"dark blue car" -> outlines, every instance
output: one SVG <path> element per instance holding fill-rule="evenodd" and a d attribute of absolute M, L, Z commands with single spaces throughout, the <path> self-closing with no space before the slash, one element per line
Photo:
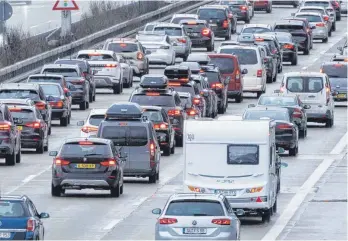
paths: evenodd
<path fill-rule="evenodd" d="M 39 214 L 36 209 L 32 201 L 26 196 L 0 196 L 0 240 L 44 240 L 44 226 L 41 220 L 50 216 L 46 213 Z"/>

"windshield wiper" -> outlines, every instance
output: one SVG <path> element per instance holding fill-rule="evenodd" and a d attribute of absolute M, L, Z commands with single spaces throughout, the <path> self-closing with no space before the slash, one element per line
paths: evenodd
<path fill-rule="evenodd" d="M 99 154 L 93 153 L 95 154 L 85 154 L 84 157 L 91 156 L 99 156 L 103 154 Z"/>

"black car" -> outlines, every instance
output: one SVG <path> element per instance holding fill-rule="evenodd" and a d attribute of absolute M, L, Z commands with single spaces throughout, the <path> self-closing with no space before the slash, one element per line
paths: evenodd
<path fill-rule="evenodd" d="M 20 132 L 17 128 L 16 121 L 12 116 L 8 107 L 6 104 L 0 103 L 0 141 L 1 139 L 0 146 L 0 158 L 5 158 L 5 165 L 12 166 L 21 161 L 21 145 Z"/>
<path fill-rule="evenodd" d="M 305 25 L 305 22 L 297 20 L 282 20 L 277 22 L 276 22 L 274 26 L 274 31 L 277 32 L 287 32 L 291 34 L 293 36 L 293 40 L 296 44 L 299 51 L 303 51 L 303 55 L 308 55 L 310 52 L 311 45 L 311 41 L 310 36 Z M 315 28 L 315 26 L 311 28 Z"/>
<path fill-rule="evenodd" d="M 34 83 L 12 83 L 10 84 L 4 84 L 0 85 L 0 99 L 30 99 L 34 101 L 36 107 L 40 112 L 48 127 L 48 134 L 51 135 L 51 125 L 52 113 L 52 109 L 50 105 L 47 101 L 43 89 L 38 84 Z"/>
<path fill-rule="evenodd" d="M 198 102 L 198 106 L 201 102 L 202 98 L 204 100 L 206 106 L 205 109 L 206 113 L 203 113 L 203 116 L 208 117 L 214 118 L 217 114 L 218 113 L 217 102 L 215 99 L 216 95 L 214 91 L 208 91 L 211 90 L 209 84 L 204 75 L 205 74 L 200 74 L 198 75 L 194 74 L 191 76 L 197 87 L 199 91 L 199 94 L 201 97 L 201 99 L 195 100 Z"/>
<path fill-rule="evenodd" d="M 174 154 L 175 152 L 175 131 L 170 121 L 169 117 L 167 113 L 162 107 L 154 106 L 141 106 L 144 108 L 143 111 L 143 116 L 145 116 L 152 122 L 157 135 L 158 141 L 159 144 L 164 156 L 170 156 L 170 154 Z"/>
<path fill-rule="evenodd" d="M 289 112 L 287 108 L 273 107 L 257 107 L 253 108 L 247 108 L 243 115 L 243 119 L 248 120 L 258 120 L 264 118 L 268 118 L 274 120 L 276 123 L 276 147 L 278 148 L 280 147 L 289 150 L 289 156 L 296 156 L 298 152 L 298 129 L 297 125 L 293 123 L 293 119 Z"/>
<path fill-rule="evenodd" d="M 348 62 L 348 56 L 346 55 L 335 55 L 331 58 L 331 62 Z"/>
<path fill-rule="evenodd" d="M 306 18 L 302 18 L 293 16 L 291 17 L 283 18 L 283 20 L 294 20 L 303 22 L 307 33 L 308 33 L 308 40 L 310 43 L 310 49 L 314 48 L 313 47 L 313 37 L 314 39 L 313 33 L 313 29 L 317 28 L 315 27 L 310 25 L 308 20 Z M 302 41 L 303 43 L 303 37 L 302 39 L 300 34 L 299 36 L 293 35 L 294 39 L 297 43 Z"/>
<path fill-rule="evenodd" d="M 10 111 L 12 116 L 15 120 L 17 124 L 17 128 L 20 132 L 21 138 L 21 147 L 23 148 L 36 149 L 36 152 L 41 154 L 48 150 L 49 141 L 48 132 L 48 127 L 41 114 L 35 106 L 26 106 L 8 105 Z"/>
<path fill-rule="evenodd" d="M 241 0 L 233 1 L 227 0 L 229 1 L 220 1 L 220 4 L 229 6 L 230 10 L 236 15 L 238 21 L 243 21 L 247 24 L 251 22 L 250 21 L 253 16 L 250 16 L 249 11 L 249 4 L 253 4 L 252 3 L 247 1 L 248 0 Z"/>
<path fill-rule="evenodd" d="M 335 102 L 347 101 L 348 89 L 347 85 L 348 83 L 347 70 L 348 63 L 346 62 L 324 62 L 321 67 L 321 72 L 327 74 L 329 78 L 329 80 L 331 87 L 332 94 Z"/>
<path fill-rule="evenodd" d="M 136 88 L 130 96 L 129 101 L 144 106 L 148 106 L 148 105 L 161 107 L 166 110 L 169 117 L 171 123 L 175 131 L 175 140 L 176 146 L 181 147 L 183 146 L 183 135 L 184 121 L 186 118 L 186 114 L 184 109 L 182 108 L 179 95 L 173 88 L 168 87 L 168 78 L 163 75 L 159 75 L 150 74 L 142 76 L 140 83 L 140 87 Z"/>
<path fill-rule="evenodd" d="M 300 4 L 300 0 L 272 0 L 272 5 L 291 5 L 295 8 L 297 8 Z"/>
<path fill-rule="evenodd" d="M 57 197 L 61 196 L 61 194 L 64 194 L 66 189 L 85 189 L 110 190 L 112 197 L 119 197 L 123 192 L 124 187 L 123 182 L 123 168 L 125 160 L 116 149 L 112 141 L 110 140 L 99 138 L 73 138 L 65 141 L 59 151 L 51 151 L 49 156 L 54 156 L 52 168 L 52 174 L 51 195 Z"/>
<path fill-rule="evenodd" d="M 237 32 L 237 26 L 238 22 L 237 17 L 237 13 L 236 15 L 233 11 L 233 8 L 230 6 L 225 5 L 229 8 L 227 8 L 228 12 L 228 16 L 232 25 L 231 30 L 231 34 L 233 34 Z"/>
<path fill-rule="evenodd" d="M 289 109 L 289 112 L 293 119 L 294 123 L 296 123 L 299 129 L 299 136 L 303 138 L 307 137 L 307 118 L 306 109 L 311 109 L 310 105 L 306 105 L 302 103 L 298 95 L 292 94 L 283 94 L 280 93 L 276 94 L 265 94 L 261 95 L 258 101 L 257 106 L 275 106 Z M 251 104 L 247 107 L 255 107 L 255 105 Z"/>
<path fill-rule="evenodd" d="M 89 84 L 89 102 L 91 103 L 96 100 L 96 84 L 94 78 L 93 72 L 87 60 L 79 59 L 59 59 L 54 62 L 54 64 L 55 64 L 78 65 L 82 71 L 82 74 L 88 82 Z"/>
<path fill-rule="evenodd" d="M 220 72 L 219 68 L 212 65 L 210 66 L 202 66 L 202 70 L 203 69 L 209 83 L 210 87 L 216 94 L 218 98 L 218 113 L 223 115 L 226 111 L 228 106 L 228 85 L 230 80 L 229 78 L 223 79 Z"/>
<path fill-rule="evenodd" d="M 283 62 L 291 62 L 291 65 L 297 65 L 298 57 L 298 49 L 297 44 L 292 35 L 292 34 L 285 32 L 274 32 L 273 35 L 277 37 L 278 41 L 280 44 L 283 51 Z"/>

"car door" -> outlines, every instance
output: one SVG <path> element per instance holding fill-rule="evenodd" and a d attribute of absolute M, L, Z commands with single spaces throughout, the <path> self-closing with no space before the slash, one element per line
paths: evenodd
<path fill-rule="evenodd" d="M 7 106 L 4 109 L 4 118 L 7 122 L 11 123 L 10 134 L 9 132 L 11 142 L 15 151 L 17 150 L 20 145 L 19 139 L 20 133 L 21 132 L 17 129 L 17 125 L 15 124 L 11 114 Z"/>
<path fill-rule="evenodd" d="M 175 133 L 172 125 L 170 121 L 169 117 L 167 113 L 163 108 L 161 111 L 164 122 L 168 123 L 169 128 L 169 132 L 170 144 L 174 143 Z"/>
<path fill-rule="evenodd" d="M 271 185 L 269 188 L 268 192 L 272 195 L 269 195 L 272 197 L 271 204 L 273 205 L 274 201 L 275 203 L 277 193 L 277 189 L 278 177 L 276 167 L 276 146 L 273 142 L 269 148 L 270 151 L 269 156 L 269 182 Z"/>
<path fill-rule="evenodd" d="M 36 118 L 40 120 L 41 126 L 43 126 L 44 136 L 44 137 L 47 141 L 48 135 L 48 127 L 40 112 L 38 111 L 36 111 Z"/>
<path fill-rule="evenodd" d="M 33 236 L 37 239 L 38 237 L 41 240 L 45 239 L 44 238 L 44 231 L 43 222 L 42 222 L 39 214 L 35 206 L 32 201 L 28 199 L 27 202 L 27 204 L 29 208 L 29 210 L 32 216 L 35 220 L 36 226 L 35 233 L 38 232 L 37 235 L 38 235 L 37 237 Z"/>
<path fill-rule="evenodd" d="M 143 124 L 141 125 L 128 126 L 127 135 L 127 145 L 129 149 L 129 169 L 134 172 L 146 170 L 150 170 L 150 145 L 149 136 L 150 134 L 148 128 Z"/>

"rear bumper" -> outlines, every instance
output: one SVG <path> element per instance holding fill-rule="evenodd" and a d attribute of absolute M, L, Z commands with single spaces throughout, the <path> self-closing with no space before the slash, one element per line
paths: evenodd
<path fill-rule="evenodd" d="M 249 198 L 235 198 L 227 197 L 228 200 L 232 208 L 237 209 L 242 209 L 246 211 L 250 210 L 269 209 L 271 205 L 267 202 L 267 197 L 265 197 L 263 198 L 264 202 L 256 202 L 257 197 Z"/>
<path fill-rule="evenodd" d="M 288 149 L 292 148 L 296 147 L 296 142 L 293 137 L 289 137 L 283 138 L 276 137 L 276 146 L 277 148 L 281 147 L 287 150 L 290 150 Z"/>
<path fill-rule="evenodd" d="M 207 47 L 211 46 L 212 40 L 210 39 L 202 38 L 198 38 L 196 39 L 191 39 L 192 45 L 192 47 Z"/>
<path fill-rule="evenodd" d="M 228 90 L 227 93 L 229 98 L 232 98 L 237 97 L 243 94 L 241 93 L 244 91 L 238 90 Z"/>
<path fill-rule="evenodd" d="M 113 187 L 117 185 L 118 181 L 116 178 L 110 178 L 108 177 L 112 175 L 110 172 L 101 174 L 80 174 L 64 173 L 60 172 L 58 173 L 62 176 L 56 177 L 55 175 L 52 179 L 52 182 L 54 186 L 61 186 L 62 188 L 71 189 L 82 189 L 93 188 L 110 189 L 110 187 Z"/>
<path fill-rule="evenodd" d="M 107 76 L 96 76 L 94 77 L 96 84 L 96 88 L 113 88 L 115 85 L 119 85 L 120 84 L 120 80 L 116 78 L 114 78 Z"/>
<path fill-rule="evenodd" d="M 63 117 L 67 117 L 68 115 L 68 110 L 66 109 L 52 109 L 52 115 L 51 119 L 54 120 L 55 120 L 59 119 Z"/>
<path fill-rule="evenodd" d="M 156 227 L 155 238 L 155 240 L 236 240 L 236 235 L 237 237 L 236 231 L 236 227 L 233 231 L 227 232 L 220 232 L 214 236 L 208 236 L 206 237 L 201 235 L 197 236 L 185 235 L 173 235 L 166 229 L 160 230 L 162 229 Z"/>
<path fill-rule="evenodd" d="M 151 64 L 163 64 L 170 65 L 172 62 L 172 56 L 166 55 L 162 54 L 164 55 L 158 54 L 154 54 L 146 56 L 148 57 L 150 65 Z"/>
<path fill-rule="evenodd" d="M 243 92 L 248 93 L 252 93 L 259 92 L 263 91 L 263 85 L 244 85 L 243 88 Z"/>
<path fill-rule="evenodd" d="M 331 118 L 331 115 L 327 113 L 307 113 L 307 120 L 308 122 L 325 123 L 327 120 Z"/>
<path fill-rule="evenodd" d="M 238 22 L 240 20 L 247 20 L 248 19 L 248 15 L 247 11 L 243 12 L 237 12 L 237 18 Z"/>
<path fill-rule="evenodd" d="M 161 149 L 166 148 L 169 146 L 170 146 L 170 138 L 169 133 L 159 132 L 156 131 L 157 139 Z"/>
<path fill-rule="evenodd" d="M 215 36 L 218 37 L 225 37 L 229 36 L 230 32 L 229 29 L 217 28 L 213 30 Z"/>
<path fill-rule="evenodd" d="M 147 177 L 155 174 L 156 172 L 156 168 L 154 167 L 155 168 L 143 169 L 129 169 L 125 168 L 124 171 L 124 176 L 127 177 Z"/>
<path fill-rule="evenodd" d="M 270 2 L 262 3 L 256 3 L 255 1 L 254 6 L 254 10 L 264 10 L 270 7 L 271 5 L 271 3 Z"/>
<path fill-rule="evenodd" d="M 299 1 L 272 1 L 272 5 L 297 5 L 295 6 L 299 5 Z"/>
<path fill-rule="evenodd" d="M 296 56 L 297 55 L 296 52 L 283 52 L 283 62 L 290 61 L 292 61 Z"/>
<path fill-rule="evenodd" d="M 313 39 L 324 39 L 328 37 L 328 32 L 325 30 L 323 29 L 319 29 L 321 30 L 313 31 Z"/>

